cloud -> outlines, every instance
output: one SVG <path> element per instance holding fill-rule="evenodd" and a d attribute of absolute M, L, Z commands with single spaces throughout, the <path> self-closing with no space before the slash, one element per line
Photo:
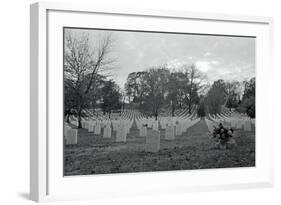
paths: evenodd
<path fill-rule="evenodd" d="M 176 70 L 180 69 L 183 65 L 184 63 L 180 61 L 177 59 L 172 59 L 174 60 L 170 60 L 167 64 L 167 68 L 171 70 Z"/>
<path fill-rule="evenodd" d="M 204 60 L 202 61 L 197 61 L 195 64 L 196 66 L 200 71 L 205 73 L 211 70 L 212 69 L 214 68 L 212 67 L 219 64 L 219 62 L 215 60 L 206 61 L 208 60 Z"/>

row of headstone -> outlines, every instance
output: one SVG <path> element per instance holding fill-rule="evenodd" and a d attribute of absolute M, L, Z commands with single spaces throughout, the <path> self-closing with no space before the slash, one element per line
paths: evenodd
<path fill-rule="evenodd" d="M 142 136 L 146 136 L 147 128 L 150 128 L 149 123 L 152 122 L 151 130 L 152 129 L 157 131 L 160 129 L 161 126 L 161 129 L 165 129 L 165 136 L 172 136 L 170 137 L 165 137 L 169 139 L 174 139 L 175 136 L 180 136 L 185 132 L 186 132 L 188 128 L 197 123 L 200 119 L 193 120 L 187 119 L 186 119 L 179 121 L 172 120 L 169 118 L 162 118 L 162 119 L 158 121 L 154 120 L 138 120 L 136 121 L 137 129 L 138 127 L 140 133 L 139 136 L 144 137 Z M 173 129 L 173 134 L 171 134 L 171 129 Z"/>
<path fill-rule="evenodd" d="M 253 122 L 247 117 L 240 117 L 235 118 L 233 117 L 231 118 L 226 118 L 222 120 L 213 120 L 216 121 L 218 123 L 222 123 L 223 125 L 227 127 L 231 127 L 235 129 L 244 129 L 242 130 L 251 132 L 252 130 L 252 126 Z"/>

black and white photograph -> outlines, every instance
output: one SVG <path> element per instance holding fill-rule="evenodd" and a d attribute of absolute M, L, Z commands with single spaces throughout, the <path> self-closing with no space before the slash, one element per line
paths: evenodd
<path fill-rule="evenodd" d="M 256 74 L 256 38 L 252 36 L 233 36 L 210 34 L 182 33 L 147 31 L 114 30 L 98 28 L 85 28 L 63 27 L 63 121 L 64 125 L 63 136 L 63 176 L 107 174 L 167 171 L 210 169 L 248 167 L 255 167 L 256 163 L 255 140 L 255 107 L 256 101 L 255 94 Z"/>

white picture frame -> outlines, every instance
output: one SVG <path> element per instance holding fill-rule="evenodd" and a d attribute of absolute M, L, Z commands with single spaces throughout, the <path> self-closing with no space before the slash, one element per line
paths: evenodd
<path fill-rule="evenodd" d="M 47 201 L 135 195 L 165 193 L 230 189 L 260 187 L 268 187 L 273 186 L 273 133 L 270 129 L 271 114 L 261 107 L 270 106 L 271 95 L 270 91 L 270 74 L 272 68 L 273 34 L 273 19 L 269 17 L 248 16 L 178 11 L 167 11 L 114 8 L 99 8 L 93 5 L 66 3 L 53 3 L 39 2 L 31 5 L 30 14 L 30 118 L 30 198 L 35 201 Z M 60 113 L 60 108 L 56 108 L 54 99 L 61 96 L 60 89 L 53 91 L 62 82 L 61 75 L 48 68 L 54 65 L 62 68 L 61 59 L 55 59 L 61 54 L 62 38 L 57 37 L 63 26 L 78 26 L 83 27 L 92 26 L 101 27 L 101 23 L 109 27 L 114 26 L 126 29 L 139 29 L 146 28 L 150 30 L 161 30 L 178 29 L 177 32 L 187 32 L 180 25 L 191 25 L 191 32 L 199 33 L 245 35 L 254 35 L 258 37 L 256 70 L 257 74 L 257 138 L 256 142 L 257 150 L 257 165 L 253 168 L 223 169 L 217 170 L 171 171 L 170 172 L 87 176 L 65 178 L 59 168 L 62 161 L 56 154 L 60 155 L 62 142 L 62 126 L 55 126 L 53 122 L 56 119 L 54 113 Z M 99 18 L 100 22 L 98 25 L 90 25 L 86 18 Z M 262 92 L 267 94 L 266 98 L 259 96 Z M 114 16 L 117 21 L 111 21 Z M 59 99 L 57 104 L 62 104 Z M 267 119 L 266 122 L 260 119 Z M 173 28 L 173 24 L 178 25 Z M 154 27 L 157 23 L 158 28 Z M 58 33 L 54 32 L 57 28 Z"/>

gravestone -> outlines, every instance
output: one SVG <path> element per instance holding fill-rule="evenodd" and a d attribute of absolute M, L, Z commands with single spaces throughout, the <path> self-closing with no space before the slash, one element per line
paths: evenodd
<path fill-rule="evenodd" d="M 71 121 L 71 125 L 72 124 L 78 127 L 79 123 L 78 121 Z"/>
<path fill-rule="evenodd" d="M 77 135 L 78 131 L 77 129 L 73 129 L 69 128 L 67 129 L 66 130 L 66 145 L 70 145 L 77 144 Z"/>
<path fill-rule="evenodd" d="M 251 121 L 250 120 L 246 120 L 244 123 L 244 131 L 251 131 Z"/>
<path fill-rule="evenodd" d="M 160 149 L 160 131 L 152 130 L 148 130 L 147 136 L 146 138 L 145 151 L 148 152 L 154 152 L 154 153 L 159 151 Z"/>
<path fill-rule="evenodd" d="M 176 125 L 176 136 L 178 136 L 182 135 L 182 125 L 180 123 Z"/>
<path fill-rule="evenodd" d="M 141 126 L 140 129 L 140 136 L 142 137 L 146 137 L 147 135 L 147 127 L 145 126 Z"/>
<path fill-rule="evenodd" d="M 94 132 L 94 126 L 95 128 L 94 123 L 89 123 L 88 128 L 88 132 Z"/>
<path fill-rule="evenodd" d="M 117 128 L 116 138 L 116 142 L 126 142 L 127 133 L 126 128 L 124 125 L 122 125 Z"/>
<path fill-rule="evenodd" d="M 238 119 L 236 122 L 236 128 L 238 129 L 242 129 L 243 123 L 242 119 Z"/>
<path fill-rule="evenodd" d="M 111 128 L 108 124 L 104 129 L 103 137 L 106 138 L 111 138 Z"/>
<path fill-rule="evenodd" d="M 131 125 L 130 124 L 126 124 L 125 126 L 126 130 L 126 134 L 127 134 L 131 131 L 130 130 Z"/>
<path fill-rule="evenodd" d="M 165 135 L 165 139 L 168 140 L 174 140 L 175 138 L 174 126 L 167 126 L 166 128 Z"/>
<path fill-rule="evenodd" d="M 82 121 L 81 124 L 82 128 L 85 129 L 86 127 L 86 121 Z"/>
<path fill-rule="evenodd" d="M 166 129 L 166 121 L 161 121 L 161 127 L 162 129 Z"/>
<path fill-rule="evenodd" d="M 113 121 L 115 122 L 112 122 L 113 131 L 117 131 L 118 126 L 119 122 L 117 121 Z"/>
<path fill-rule="evenodd" d="M 154 121 L 152 125 L 152 129 L 158 131 L 158 125 L 159 127 L 158 121 Z"/>
<path fill-rule="evenodd" d="M 100 135 L 101 133 L 101 125 L 100 124 L 96 124 L 95 128 L 94 129 L 94 134 L 96 135 Z"/>
<path fill-rule="evenodd" d="M 148 128 L 152 128 L 153 124 L 154 123 L 150 120 L 147 121 L 147 126 Z"/>

